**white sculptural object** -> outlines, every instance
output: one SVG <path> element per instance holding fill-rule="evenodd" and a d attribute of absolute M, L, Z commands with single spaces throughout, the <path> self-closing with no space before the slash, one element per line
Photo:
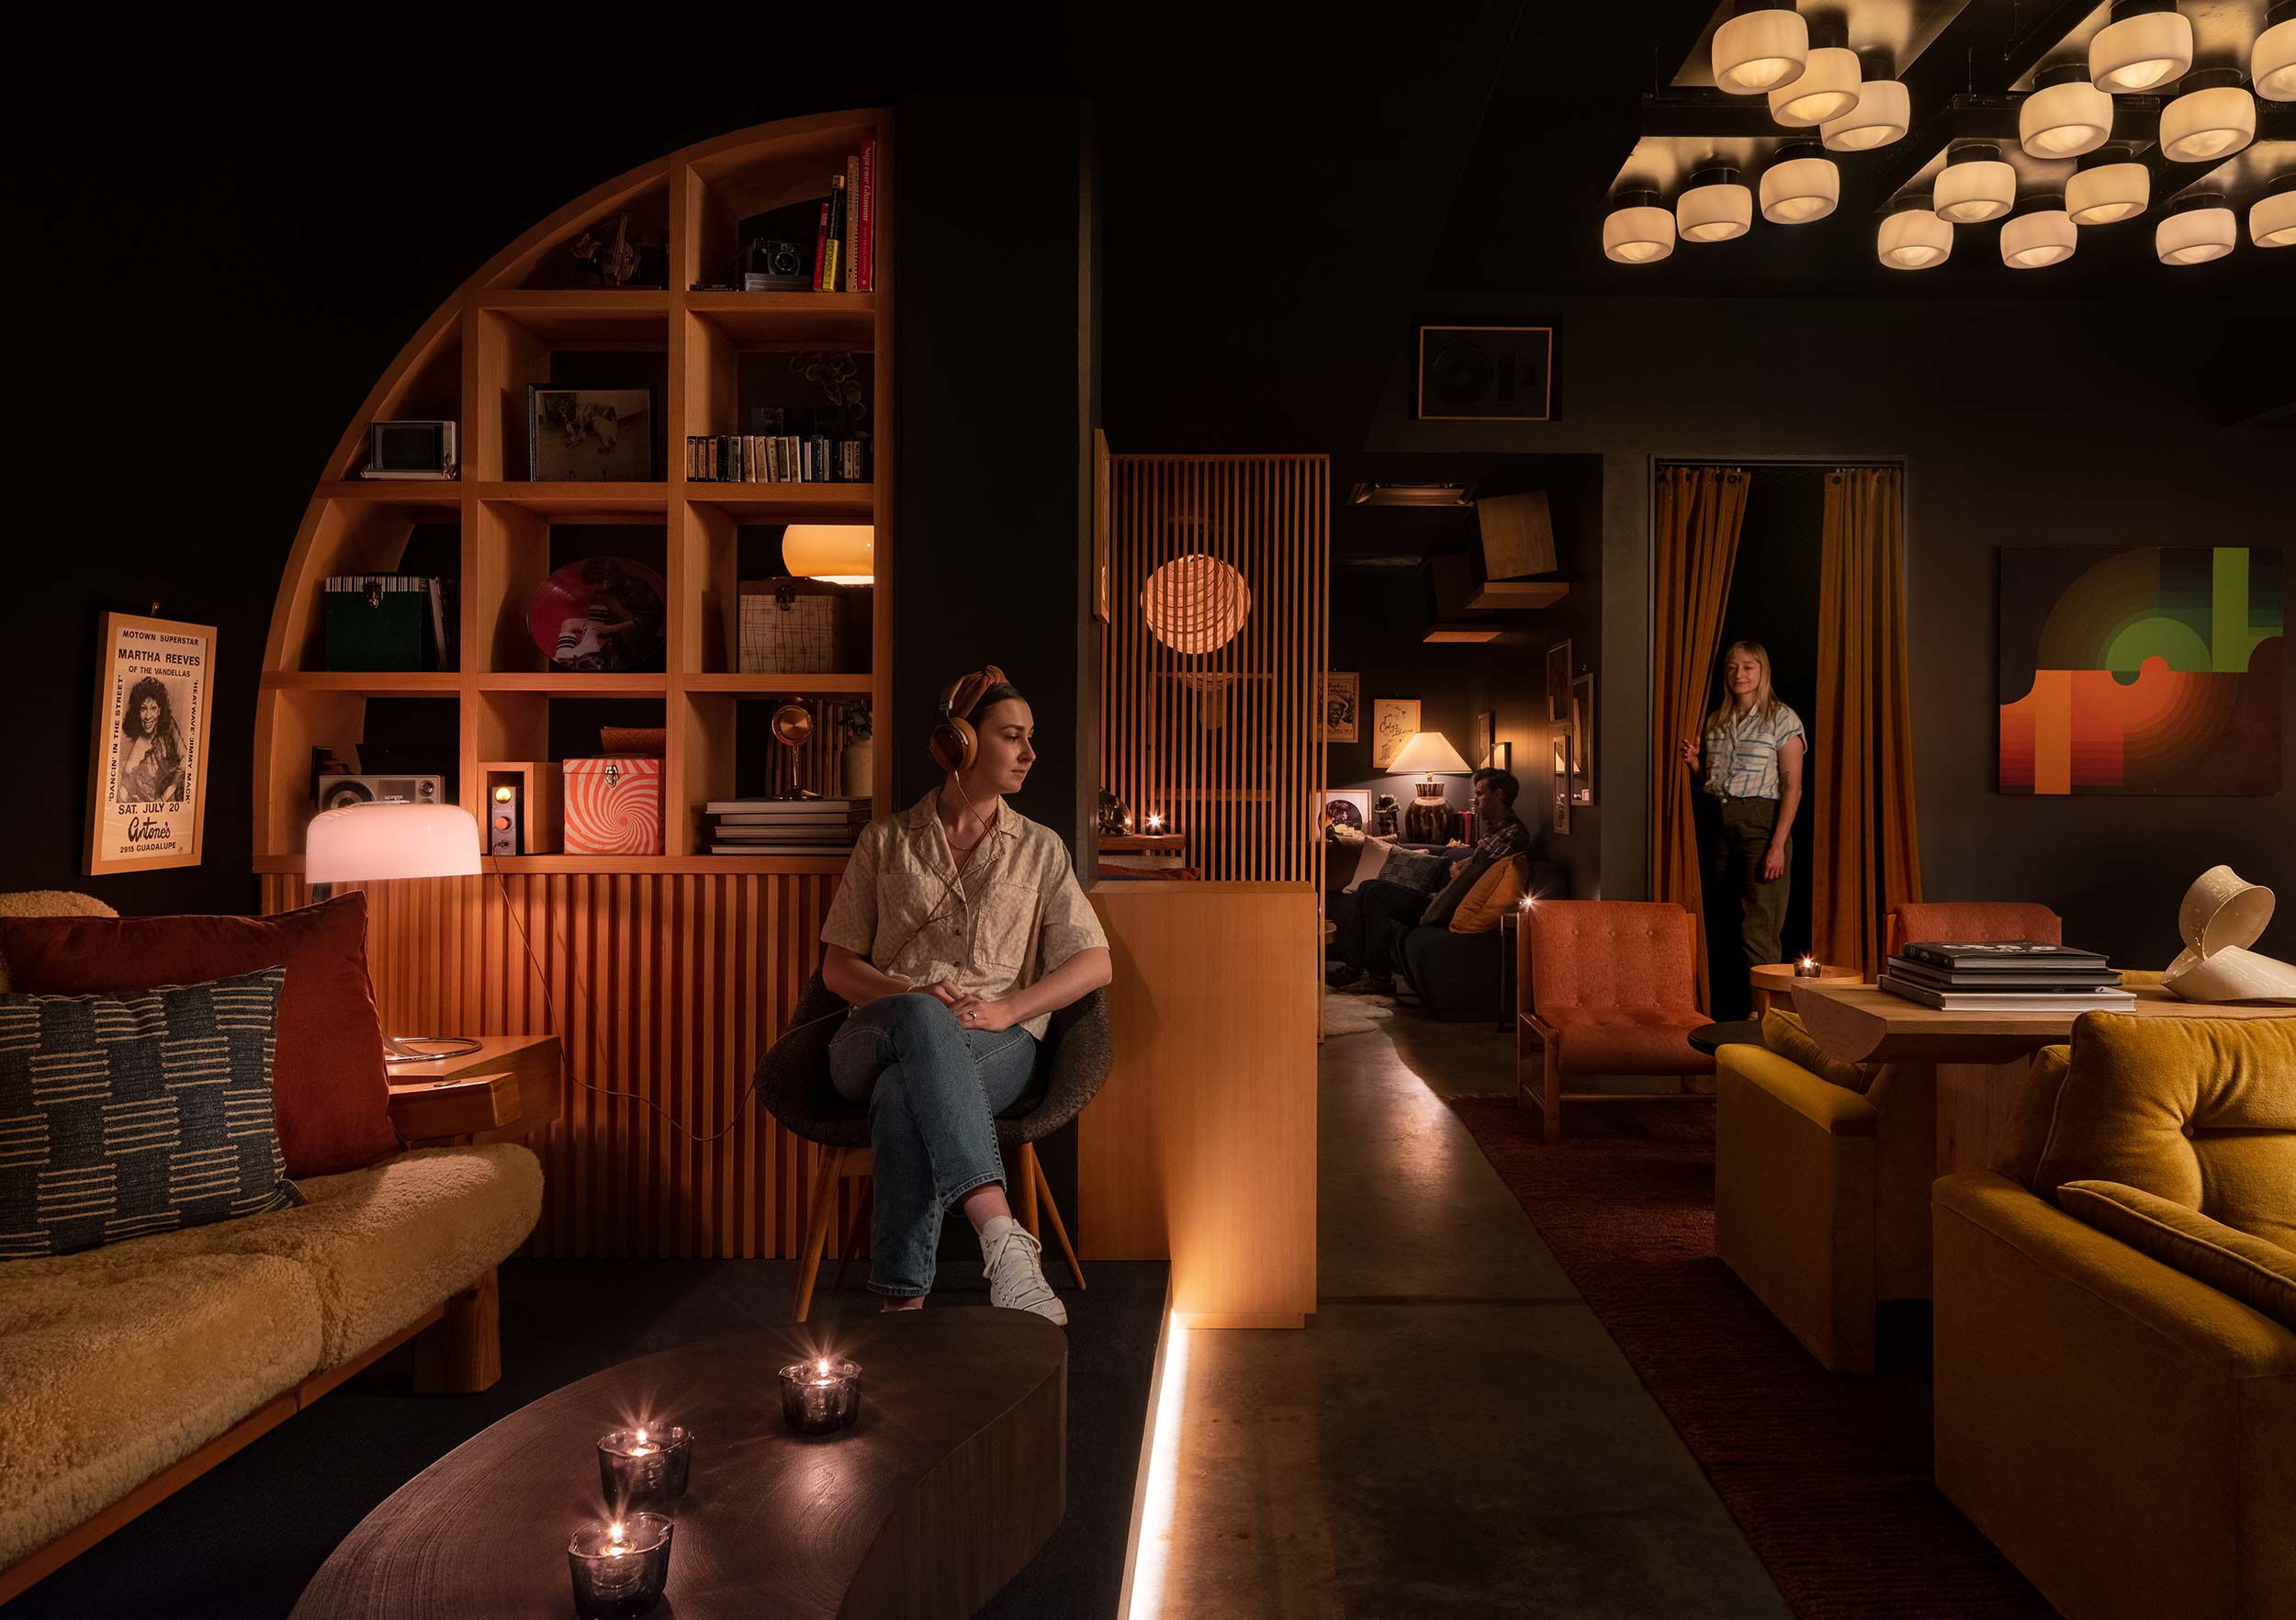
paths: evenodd
<path fill-rule="evenodd" d="M 2247 950 L 2261 935 L 2275 912 L 2275 897 L 2271 889 L 2245 882 L 2227 866 L 2218 865 L 2202 873 L 2190 887 L 2179 908 L 2179 930 L 2186 948 L 2164 973 L 2162 984 L 2186 1000 L 2202 1003 L 2249 1001 L 2296 1001 L 2296 966 Z"/>

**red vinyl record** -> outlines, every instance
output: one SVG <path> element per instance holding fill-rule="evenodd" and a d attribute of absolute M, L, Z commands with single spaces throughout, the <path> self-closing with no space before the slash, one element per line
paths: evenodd
<path fill-rule="evenodd" d="M 556 670 L 627 672 L 661 669 L 666 635 L 666 586 L 660 575 L 642 563 L 625 557 L 602 557 L 569 564 L 553 572 L 531 597 L 528 616 L 531 636 Z"/>

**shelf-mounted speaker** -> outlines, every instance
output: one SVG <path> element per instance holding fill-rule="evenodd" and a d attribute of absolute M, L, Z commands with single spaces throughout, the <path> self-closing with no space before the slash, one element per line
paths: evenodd
<path fill-rule="evenodd" d="M 1425 420 L 1481 420 L 1547 421 L 1554 419 L 1553 368 L 1555 330 L 1551 325 L 1504 327 L 1422 324 L 1417 330 L 1416 417 Z"/>

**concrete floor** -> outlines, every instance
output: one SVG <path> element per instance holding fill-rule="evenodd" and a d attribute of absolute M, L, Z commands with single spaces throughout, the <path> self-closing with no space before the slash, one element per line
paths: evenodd
<path fill-rule="evenodd" d="M 1470 1620 L 1483 1616 L 1784 1618 L 1790 1614 L 1696 1465 L 1442 1097 L 1512 1091 L 1512 1039 L 1483 1025 L 1436 1025 L 1406 1009 L 1374 1030 L 1326 1041 L 1320 1064 L 1320 1308 L 1306 1331 L 1191 1334 L 1163 1614 L 1262 1620 Z"/>

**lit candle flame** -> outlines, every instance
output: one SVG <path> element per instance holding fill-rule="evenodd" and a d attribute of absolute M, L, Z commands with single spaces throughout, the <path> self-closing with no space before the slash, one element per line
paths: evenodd
<path fill-rule="evenodd" d="M 618 1558 L 628 1550 L 625 1541 L 625 1527 L 624 1524 L 617 1522 L 611 1525 L 610 1534 L 611 1539 L 607 1549 L 608 1555 Z"/>
<path fill-rule="evenodd" d="M 816 1369 L 819 1376 L 827 1378 L 830 1371 L 830 1364 L 827 1358 L 822 1358 L 817 1361 Z"/>
<path fill-rule="evenodd" d="M 642 1446 L 647 1442 L 647 1429 L 640 1425 L 636 1432 L 636 1436 L 638 1443 Z"/>
<path fill-rule="evenodd" d="M 1147 816 L 1146 825 L 1147 830 L 1152 834 L 1159 832 L 1163 825 L 1163 818 L 1160 813 L 1152 811 Z"/>
<path fill-rule="evenodd" d="M 1806 955 L 1801 959 L 1801 965 L 1805 968 L 1814 967 L 1816 963 L 1815 957 Z"/>

